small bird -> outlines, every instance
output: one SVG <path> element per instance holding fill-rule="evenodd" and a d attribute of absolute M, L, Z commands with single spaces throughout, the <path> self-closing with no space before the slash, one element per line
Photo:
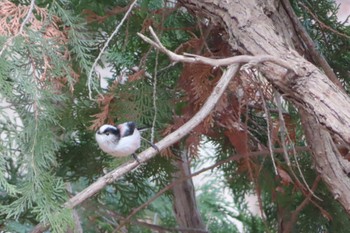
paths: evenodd
<path fill-rule="evenodd" d="M 141 142 L 141 135 L 134 122 L 126 122 L 115 126 L 106 124 L 101 126 L 97 131 L 95 135 L 96 140 L 100 148 L 105 152 L 115 157 L 123 157 L 131 155 L 135 158 L 135 160 L 139 162 L 138 158 L 136 156 L 135 151 L 140 148 Z M 144 139 L 146 141 L 154 148 L 158 151 L 160 150 L 152 143 Z"/>

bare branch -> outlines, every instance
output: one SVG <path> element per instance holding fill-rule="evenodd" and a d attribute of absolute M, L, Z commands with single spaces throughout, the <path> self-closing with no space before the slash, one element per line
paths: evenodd
<path fill-rule="evenodd" d="M 312 17 L 315 21 L 317 21 L 321 28 L 323 28 L 332 32 L 334 32 L 333 33 L 346 38 L 349 39 L 350 39 L 350 36 L 335 29 L 330 26 L 327 25 L 318 18 L 317 16 L 311 9 L 301 2 L 296 3 L 300 6 L 302 6 Z"/>
<path fill-rule="evenodd" d="M 301 184 L 301 183 L 295 173 L 291 166 L 291 164 L 288 153 L 286 143 L 286 136 L 291 145 L 291 151 L 293 154 L 295 163 L 303 182 L 307 190 L 317 199 L 321 201 L 323 200 L 317 196 L 310 188 L 307 182 L 301 169 L 297 158 L 296 157 L 295 145 L 290 137 L 289 133 L 287 129 L 284 117 L 282 111 L 282 101 L 281 103 L 282 98 L 280 94 L 276 91 L 275 92 L 275 99 L 278 110 L 279 116 L 280 128 L 281 142 L 283 150 L 283 154 L 289 168 L 295 179 Z"/>
<path fill-rule="evenodd" d="M 295 67 L 290 66 L 290 64 L 279 58 L 273 56 L 267 55 L 259 55 L 255 56 L 243 55 L 232 57 L 220 59 L 214 59 L 193 54 L 185 53 L 182 55 L 177 54 L 169 50 L 164 47 L 155 33 L 151 27 L 149 27 L 150 32 L 154 40 L 154 41 L 140 33 L 137 33 L 143 40 L 167 55 L 172 61 L 177 62 L 198 63 L 207 64 L 213 66 L 227 66 L 233 64 L 239 64 L 246 63 L 254 65 L 265 62 L 271 62 L 276 64 L 282 67 L 292 71 L 299 76 L 303 75 L 301 71 Z"/>
<path fill-rule="evenodd" d="M 161 150 L 162 150 L 170 146 L 178 141 L 204 120 L 214 107 L 217 102 L 225 90 L 229 82 L 239 69 L 238 65 L 233 65 L 226 70 L 209 97 L 206 102 L 203 106 L 191 119 L 178 129 L 161 140 L 155 145 Z M 65 207 L 69 208 L 73 208 L 81 203 L 88 198 L 94 195 L 108 184 L 116 180 L 138 166 L 138 161 L 132 161 L 126 163 L 115 169 L 99 179 L 97 181 L 65 203 Z M 149 148 L 138 155 L 140 163 L 145 162 L 150 159 L 156 155 L 157 151 L 152 148 Z"/>
<path fill-rule="evenodd" d="M 274 96 L 278 111 L 280 128 L 279 130 L 280 130 L 281 143 L 284 150 L 284 157 L 289 168 L 291 165 L 291 164 L 287 150 L 286 141 L 287 128 L 285 122 L 283 114 L 282 105 L 282 98 L 279 92 L 275 91 L 275 95 Z M 293 144 L 292 146 L 294 146 Z"/>
<path fill-rule="evenodd" d="M 314 196 L 314 194 L 313 194 L 317 187 L 321 179 L 320 175 L 318 175 L 315 180 L 311 189 L 309 193 L 297 208 L 293 211 L 289 221 L 286 225 L 286 229 L 284 229 L 284 232 L 287 233 L 292 232 L 293 228 L 293 227 L 295 224 L 301 211 L 310 203 L 312 196 Z"/>
<path fill-rule="evenodd" d="M 138 207 L 132 210 L 132 211 L 127 217 L 123 219 L 123 223 L 120 226 L 120 227 L 129 222 L 130 221 L 132 216 L 133 216 L 141 210 L 145 208 L 167 191 L 174 187 L 176 185 L 184 181 L 200 174 L 209 170 L 213 170 L 213 169 L 222 165 L 223 164 L 234 161 L 239 161 L 244 158 L 248 156 L 250 157 L 265 156 L 270 154 L 270 151 L 266 150 L 262 150 L 264 151 L 257 151 L 249 153 L 248 155 L 244 154 L 234 154 L 227 158 L 207 167 L 201 169 L 189 175 L 186 175 L 174 181 L 162 189 L 151 198 L 144 203 Z M 309 152 L 310 149 L 307 147 L 298 147 L 297 150 L 301 152 L 305 151 Z M 283 153 L 284 148 L 275 148 L 273 152 L 276 153 Z"/>
<path fill-rule="evenodd" d="M 150 30 L 155 42 L 139 33 L 138 34 L 141 38 L 169 56 L 169 58 L 175 61 L 194 63 L 202 63 L 217 66 L 228 66 L 227 70 L 225 71 L 205 103 L 201 109 L 187 122 L 175 131 L 164 138 L 155 145 L 161 150 L 162 150 L 174 144 L 189 133 L 204 120 L 213 109 L 221 97 L 232 78 L 238 71 L 242 63 L 247 63 L 252 65 L 264 62 L 272 62 L 294 72 L 296 75 L 302 75 L 300 70 L 297 71 L 283 60 L 275 57 L 266 55 L 254 56 L 245 56 L 245 55 L 222 59 L 212 59 L 190 54 L 178 55 L 166 49 L 160 42 L 160 41 L 154 32 L 151 27 Z M 107 185 L 115 181 L 132 170 L 138 167 L 139 163 L 136 161 L 129 161 L 103 176 L 63 204 L 65 208 L 72 209 L 97 193 Z M 148 149 L 139 154 L 138 156 L 140 163 L 145 162 L 154 157 L 158 152 L 152 148 L 148 148 Z M 43 232 L 43 229 L 48 228 L 48 225 L 44 225 L 38 224 L 32 232 Z"/>
<path fill-rule="evenodd" d="M 134 0 L 131 4 L 128 10 L 125 14 L 124 16 L 113 32 L 107 40 L 97 57 L 94 62 L 90 70 L 88 77 L 88 83 L 89 97 L 92 101 L 92 91 L 91 87 L 92 83 L 92 75 L 96 66 L 98 62 L 101 58 L 104 52 L 107 48 L 110 42 L 113 38 L 118 32 L 120 28 L 123 24 L 126 19 L 130 13 L 137 1 L 138 0 Z"/>
<path fill-rule="evenodd" d="M 34 8 L 35 4 L 35 0 L 31 0 L 30 6 L 28 12 L 28 13 L 22 23 L 20 27 L 20 30 L 18 31 L 18 35 L 22 34 L 25 24 L 27 23 L 32 14 L 32 12 Z"/>
<path fill-rule="evenodd" d="M 132 221 L 138 225 L 146 227 L 152 230 L 156 230 L 158 232 L 181 232 L 200 233 L 207 233 L 208 231 L 202 229 L 194 228 L 189 228 L 177 227 L 173 228 L 161 226 L 137 220 L 138 221 Z"/>
<path fill-rule="evenodd" d="M 264 111 L 266 115 L 266 123 L 268 142 L 268 148 L 270 152 L 270 155 L 274 170 L 275 174 L 278 175 L 279 175 L 274 157 L 273 148 L 274 147 L 273 144 L 271 136 L 272 136 L 271 129 L 272 131 L 272 126 L 270 121 L 271 117 L 270 113 L 268 110 L 267 103 L 265 99 L 263 91 L 260 85 L 259 85 L 257 87 L 259 93 L 260 93 Z M 253 74 L 255 78 L 257 83 L 261 84 L 261 82 L 257 76 L 256 76 L 253 71 Z"/>
<path fill-rule="evenodd" d="M 156 145 L 160 151 L 170 146 L 178 141 L 185 136 L 205 119 L 215 106 L 218 101 L 224 92 L 230 81 L 235 75 L 239 69 L 239 65 L 232 65 L 225 71 L 205 103 L 203 106 L 191 119 L 178 129 L 161 140 Z M 107 185 L 113 182 L 129 172 L 140 165 L 137 161 L 129 161 L 103 176 L 79 193 L 73 197 L 64 204 L 64 207 L 71 209 L 80 204 L 97 193 Z M 156 155 L 157 151 L 152 148 L 148 148 L 148 149 L 139 154 L 138 157 L 140 163 L 147 161 Z M 36 226 L 32 233 L 37 232 L 35 233 L 41 232 L 49 226 L 39 225 Z"/>
<path fill-rule="evenodd" d="M 153 79 L 153 91 L 152 96 L 153 110 L 154 114 L 152 123 L 151 132 L 151 142 L 154 143 L 155 125 L 156 124 L 158 108 L 157 107 L 157 83 L 158 75 L 157 77 L 158 69 L 158 64 L 159 52 L 157 51 L 156 50 L 155 65 Z"/>

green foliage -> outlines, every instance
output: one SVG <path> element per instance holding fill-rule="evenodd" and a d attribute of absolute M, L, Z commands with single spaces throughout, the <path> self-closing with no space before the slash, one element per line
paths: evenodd
<path fill-rule="evenodd" d="M 28 22 L 22 34 L 14 37 L 0 57 L 0 100 L 5 107 L 0 106 L 0 229 L 15 232 L 28 232 L 39 222 L 51 224 L 51 232 L 64 232 L 73 224 L 71 211 L 61 207 L 69 197 L 80 191 L 103 175 L 105 171 L 113 169 L 130 158 L 123 160 L 114 159 L 101 152 L 95 143 L 94 132 L 90 128 L 95 114 L 101 112 L 101 106 L 88 98 L 87 77 L 95 58 L 111 33 L 124 15 L 125 11 L 114 13 L 131 3 L 125 0 L 103 1 L 82 0 L 58 1 L 41 0 L 36 2 L 37 7 L 48 7 L 45 16 L 33 11 L 35 19 L 44 21 L 36 29 Z M 179 87 L 178 81 L 182 70 L 182 64 L 172 64 L 164 54 L 155 50 L 137 36 L 137 31 L 148 35 L 147 26 L 152 24 L 165 47 L 172 50 L 183 49 L 185 43 L 201 35 L 196 18 L 182 8 L 173 8 L 168 1 L 140 1 L 103 56 L 100 65 L 112 65 L 108 88 L 102 91 L 97 77 L 93 77 L 93 96 L 97 93 L 113 95 L 113 99 L 108 107 L 109 115 L 116 123 L 133 120 L 140 126 L 151 126 L 156 115 L 155 140 L 163 138 L 163 130 L 174 123 L 174 118 L 181 118 L 188 105 L 187 93 Z M 231 161 L 216 168 L 211 175 L 220 177 L 200 187 L 198 202 L 204 221 L 210 232 L 238 232 L 233 220 L 241 221 L 246 232 L 276 232 L 281 209 L 287 217 L 306 199 L 295 183 L 283 184 L 283 178 L 274 176 L 271 160 L 265 156 L 259 156 L 250 160 Z M 113 232 L 134 209 L 147 201 L 171 182 L 174 169 L 170 159 L 158 156 L 114 183 L 77 208 L 85 232 Z M 320 207 L 310 203 L 301 212 L 293 229 L 297 232 L 345 232 L 350 219 L 332 198 L 324 184 L 320 183 L 316 193 L 324 202 L 315 201 Z M 303 18 L 303 23 L 321 51 L 344 82 L 348 82 L 349 40 L 339 34 L 323 28 L 315 21 L 307 10 L 294 2 L 295 11 Z M 129 232 L 152 232 L 137 222 L 141 219 L 166 227 L 177 228 L 172 209 L 172 196 L 167 192 L 131 218 L 130 222 L 125 225 Z M 268 147 L 266 116 L 260 111 L 250 109 L 241 116 L 241 122 L 247 122 L 252 146 Z M 206 139 L 214 145 L 214 152 L 206 159 L 200 158 L 202 163 L 223 161 L 236 153 L 225 134 L 225 129 L 216 125 L 212 137 Z M 332 1 L 302 1 L 317 15 L 319 20 L 342 33 L 349 33 L 349 27 L 337 22 L 335 17 L 336 7 Z M 292 158 L 292 167 L 296 177 L 304 184 L 303 178 L 311 186 L 316 177 L 307 152 Z M 284 106 L 295 126 L 296 146 L 306 146 L 297 110 L 287 102 Z M 245 196 L 259 192 L 265 220 L 249 212 Z M 113 81 L 124 75 L 129 77 L 135 74 L 133 66 L 146 73 L 124 84 L 117 84 Z M 275 153 L 277 166 L 292 175 L 282 154 Z M 9 41 L 11 35 L 0 35 L 0 49 Z M 222 190 L 226 190 L 232 201 L 221 195 Z M 271 101 L 267 102 L 269 108 L 277 108 Z M 143 136 L 150 139 L 150 132 L 145 132 Z M 271 113 L 273 119 L 278 119 L 277 113 Z M 66 184 L 72 185 L 72 190 L 67 191 Z M 52 29 L 52 34 L 45 33 L 48 28 Z M 153 98 L 154 90 L 156 95 L 156 107 Z M 303 177 L 298 171 L 298 165 L 302 171 Z M 331 222 L 325 216 L 331 216 Z M 143 144 L 142 149 L 149 145 Z"/>
<path fill-rule="evenodd" d="M 62 129 L 60 115 L 69 94 L 59 86 L 65 82 L 71 87 L 75 81 L 74 73 L 69 62 L 65 56 L 66 46 L 59 40 L 64 38 L 48 38 L 44 36 L 42 31 L 33 31 L 29 28 L 25 28 L 24 36 L 17 36 L 13 41 L 4 51 L 1 57 L 2 61 L 1 69 L 1 93 L 2 101 L 11 106 L 2 113 L 4 121 L 1 125 L 3 129 L 2 133 L 4 139 L 1 143 L 1 168 L 0 177 L 1 189 L 5 191 L 4 201 L 1 206 L 1 215 L 7 219 L 3 223 L 9 222 L 9 229 L 18 229 L 21 225 L 27 227 L 35 222 L 50 223 L 53 232 L 61 232 L 71 223 L 70 211 L 61 207 L 67 198 L 65 185 L 62 179 L 56 176 L 54 172 L 58 165 L 57 153 L 61 146 L 60 134 L 62 136 Z M 43 24 L 43 32 L 47 25 L 54 23 L 55 9 L 51 8 L 51 12 L 47 16 L 47 24 Z M 9 120 L 17 114 L 16 122 Z M 2 47 L 9 38 L 2 40 Z M 88 57 L 79 57 L 83 62 Z M 12 224 L 14 219 L 18 223 Z"/>
<path fill-rule="evenodd" d="M 302 18 L 302 23 L 314 41 L 318 49 L 324 56 L 338 77 L 342 80 L 344 85 L 348 85 L 350 79 L 348 71 L 348 65 L 350 61 L 350 52 L 349 48 L 350 44 L 349 36 L 349 26 L 344 24 L 344 22 L 339 22 L 337 18 L 337 13 L 339 9 L 335 2 L 331 0 L 314 1 L 312 0 L 303 0 L 303 5 L 296 3 L 299 1 L 293 1 L 295 10 Z M 310 14 L 311 11 L 313 15 Z"/>
<path fill-rule="evenodd" d="M 208 224 L 208 228 L 210 232 L 224 233 L 225 232 L 239 232 L 232 219 L 236 218 L 237 215 L 234 210 L 234 204 L 227 201 L 227 197 L 223 196 L 223 187 L 218 187 L 218 180 L 209 182 L 202 186 L 199 190 L 198 202 L 200 206 L 203 219 Z"/>

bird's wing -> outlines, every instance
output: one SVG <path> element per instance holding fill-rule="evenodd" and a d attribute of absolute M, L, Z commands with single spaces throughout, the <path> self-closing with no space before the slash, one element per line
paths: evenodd
<path fill-rule="evenodd" d="M 126 124 L 126 128 L 123 135 L 122 136 L 122 137 L 126 137 L 134 134 L 134 129 L 135 131 L 136 126 L 134 122 L 127 122 Z"/>

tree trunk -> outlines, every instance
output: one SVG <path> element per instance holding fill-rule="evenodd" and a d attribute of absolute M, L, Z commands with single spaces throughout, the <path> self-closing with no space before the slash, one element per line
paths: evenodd
<path fill-rule="evenodd" d="M 197 206 L 194 187 L 192 179 L 190 178 L 178 184 L 172 189 L 174 196 L 174 202 L 173 207 L 176 219 L 178 224 L 180 228 L 189 228 L 193 229 L 191 232 L 196 232 L 195 228 L 201 231 L 197 231 L 199 232 L 205 232 L 205 227 L 202 220 Z M 180 152 L 181 160 L 174 161 L 174 165 L 176 166 L 177 170 L 174 174 L 174 179 L 178 179 L 187 176 L 191 175 L 190 167 L 190 163 L 188 160 L 188 152 L 187 147 Z M 182 232 L 188 232 L 187 230 Z"/>
<path fill-rule="evenodd" d="M 226 29 L 232 49 L 242 54 L 259 55 L 266 54 L 276 56 L 287 62 L 294 67 L 294 73 L 270 63 L 265 63 L 259 67 L 271 84 L 287 99 L 294 103 L 299 109 L 302 117 L 308 143 L 312 149 L 312 152 L 317 169 L 335 197 L 343 206 L 350 215 L 350 183 L 347 176 L 350 172 L 350 167 L 347 161 L 338 155 L 338 151 L 334 146 L 330 133 L 348 144 L 350 143 L 350 98 L 318 68 L 303 57 L 308 57 L 308 48 L 304 48 L 305 42 L 296 32 L 290 16 L 286 10 L 290 6 L 288 1 L 260 0 L 230 1 L 214 0 L 180 0 L 185 6 L 215 22 L 222 24 Z"/>

